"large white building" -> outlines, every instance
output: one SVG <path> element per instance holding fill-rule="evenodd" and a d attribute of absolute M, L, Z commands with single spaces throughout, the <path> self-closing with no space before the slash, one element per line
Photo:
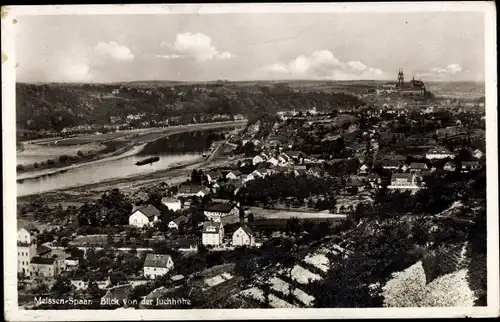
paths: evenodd
<path fill-rule="evenodd" d="M 147 225 L 152 226 L 154 222 L 158 221 L 161 214 L 158 209 L 151 205 L 139 207 L 133 211 L 129 218 L 129 225 L 141 228 Z"/>
<path fill-rule="evenodd" d="M 255 244 L 255 238 L 253 233 L 248 226 L 244 225 L 243 225 L 234 232 L 232 238 L 232 245 L 235 246 L 246 246 L 253 247 Z"/>
<path fill-rule="evenodd" d="M 156 254 L 148 254 L 145 260 L 144 265 L 144 275 L 146 278 L 153 279 L 166 274 L 173 268 L 174 264 L 172 259 L 170 255 Z"/>
<path fill-rule="evenodd" d="M 29 231 L 25 228 L 21 228 L 17 233 L 17 248 L 18 254 L 17 273 L 23 273 L 27 276 L 30 276 L 30 262 L 37 254 L 36 242 L 34 233 Z"/>
<path fill-rule="evenodd" d="M 430 149 L 426 154 L 426 158 L 430 160 L 435 159 L 441 159 L 450 158 L 450 159 L 454 158 L 455 155 L 451 152 L 449 151 L 445 148 L 432 148 L 434 149 Z"/>
<path fill-rule="evenodd" d="M 422 185 L 421 179 L 418 175 L 407 173 L 393 173 L 391 179 L 391 184 L 387 188 L 392 190 L 407 191 L 416 191 L 422 188 L 423 184 Z"/>
<path fill-rule="evenodd" d="M 224 227 L 220 222 L 208 221 L 203 223 L 202 244 L 208 246 L 219 246 L 223 244 L 224 234 Z"/>
<path fill-rule="evenodd" d="M 165 205 L 169 210 L 173 211 L 177 211 L 181 210 L 181 201 L 178 199 L 174 198 L 164 197 L 161 201 L 163 205 Z"/>

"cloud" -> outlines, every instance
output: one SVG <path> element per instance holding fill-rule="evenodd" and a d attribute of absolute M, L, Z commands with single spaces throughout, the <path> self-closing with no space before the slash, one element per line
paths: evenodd
<path fill-rule="evenodd" d="M 169 55 L 155 55 L 155 58 L 164 59 L 170 60 L 171 59 L 176 59 L 183 58 L 186 56 L 176 54 L 173 54 Z"/>
<path fill-rule="evenodd" d="M 433 68 L 431 71 L 436 74 L 443 75 L 455 75 L 463 71 L 460 65 L 458 64 L 450 64 L 445 68 Z"/>
<path fill-rule="evenodd" d="M 263 69 L 272 76 L 284 76 L 294 78 L 332 79 L 337 80 L 366 79 L 384 79 L 388 77 L 383 71 L 377 68 L 367 66 L 359 61 L 350 61 L 346 63 L 342 62 L 338 59 L 328 50 L 316 51 L 309 55 L 301 55 L 286 63 L 280 62 L 265 66 Z"/>
<path fill-rule="evenodd" d="M 120 45 L 112 40 L 108 42 L 99 42 L 95 47 L 94 51 L 97 56 L 103 57 L 110 58 L 117 61 L 132 61 L 135 57 L 134 55 L 128 47 Z"/>
<path fill-rule="evenodd" d="M 178 56 L 175 58 L 189 57 L 199 62 L 218 59 L 219 60 L 223 60 L 232 58 L 235 56 L 229 52 L 219 52 L 217 48 L 212 43 L 212 39 L 207 35 L 200 33 L 183 33 L 177 35 L 174 43 L 162 42 L 161 45 L 162 48 L 168 48 L 179 54 L 162 55 L 165 56 Z"/>
<path fill-rule="evenodd" d="M 72 82 L 89 82 L 93 80 L 94 76 L 91 71 L 91 65 L 88 59 L 80 55 L 67 55 L 59 58 L 58 63 L 58 72 L 59 70 L 58 80 L 65 82 L 67 81 Z"/>

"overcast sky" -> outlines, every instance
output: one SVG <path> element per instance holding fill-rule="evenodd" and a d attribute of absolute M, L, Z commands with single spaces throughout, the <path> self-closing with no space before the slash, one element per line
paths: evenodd
<path fill-rule="evenodd" d="M 414 74 L 423 80 L 484 81 L 484 22 L 482 13 L 440 12 L 436 13 L 338 13 L 286 14 L 223 14 L 67 16 L 21 16 L 17 18 L 17 82 L 101 82 L 147 80 L 166 80 L 197 81 L 223 79 L 231 80 L 266 79 L 395 79 L 399 67 L 403 68 L 408 79 Z"/>

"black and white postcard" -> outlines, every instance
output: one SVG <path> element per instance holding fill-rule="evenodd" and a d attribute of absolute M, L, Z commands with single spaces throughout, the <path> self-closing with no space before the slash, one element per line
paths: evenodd
<path fill-rule="evenodd" d="M 499 315 L 496 14 L 494 2 L 448 2 L 236 4 L 166 4 L 23 6 L 2 6 L 2 128 L 5 318 L 10 321 L 257 319 L 420 317 L 494 317 Z"/>

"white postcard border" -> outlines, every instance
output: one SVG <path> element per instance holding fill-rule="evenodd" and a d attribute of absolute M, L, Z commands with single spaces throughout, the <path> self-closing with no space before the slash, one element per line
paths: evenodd
<path fill-rule="evenodd" d="M 499 303 L 498 218 L 498 155 L 497 132 L 496 15 L 494 2 L 471 2 L 338 3 L 300 4 L 256 4 L 150 5 L 56 6 L 20 6 L 2 7 L 2 136 L 3 178 L 4 262 L 4 290 L 5 320 L 20 321 L 49 320 L 54 321 L 95 320 L 143 320 L 236 319 L 299 319 L 310 318 L 325 319 L 362 318 L 425 317 L 493 317 L 499 315 Z M 61 311 L 19 310 L 17 303 L 16 237 L 16 178 L 15 139 L 15 39 L 16 29 L 15 18 L 22 15 L 103 14 L 159 14 L 262 13 L 327 12 L 341 13 L 346 12 L 431 12 L 434 11 L 472 11 L 485 13 L 485 57 L 487 169 L 487 222 L 488 228 L 487 253 L 488 307 L 458 308 L 402 308 L 342 309 L 235 309 L 181 310 L 67 310 Z"/>

